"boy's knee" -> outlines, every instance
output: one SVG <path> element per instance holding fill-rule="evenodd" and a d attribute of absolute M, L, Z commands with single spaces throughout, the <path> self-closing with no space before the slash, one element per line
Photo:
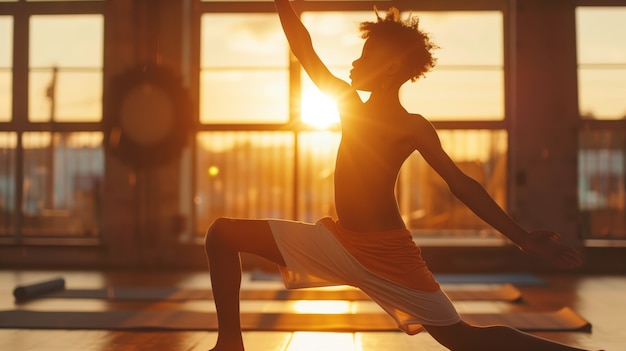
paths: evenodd
<path fill-rule="evenodd" d="M 224 244 L 224 237 L 226 230 L 228 219 L 223 217 L 215 220 L 209 227 L 205 235 L 205 240 L 204 242 L 205 250 L 209 250 L 210 248 L 214 248 L 223 244 Z"/>

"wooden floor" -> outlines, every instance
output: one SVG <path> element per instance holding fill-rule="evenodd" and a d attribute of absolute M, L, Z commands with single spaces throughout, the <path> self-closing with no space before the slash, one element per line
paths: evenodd
<path fill-rule="evenodd" d="M 523 304 L 499 305 L 499 309 L 551 310 L 569 306 L 593 324 L 592 332 L 567 332 L 537 333 L 541 336 L 585 349 L 626 350 L 626 276 L 587 276 L 563 275 L 559 276 L 541 276 L 549 282 L 549 286 L 517 286 L 522 291 L 524 300 Z M 114 271 L 116 272 L 84 272 L 28 271 L 0 270 L 0 310 L 25 309 L 44 311 L 99 311 L 115 309 L 169 309 L 190 308 L 209 312 L 213 307 L 210 301 L 188 303 L 158 302 L 111 302 L 82 299 L 42 299 L 19 305 L 15 305 L 12 293 L 14 287 L 21 284 L 28 284 L 60 276 L 65 278 L 67 286 L 73 288 L 99 288 L 107 286 L 175 286 L 189 288 L 206 288 L 210 287 L 208 273 Z M 208 350 L 215 344 L 216 332 L 123 332 L 117 331 L 0 329 L 0 351 L 25 351 L 29 350 L 56 351 L 141 351 L 145 350 L 156 351 L 166 350 L 193 351 Z M 390 350 L 396 351 L 411 350 L 447 350 L 440 346 L 426 333 L 410 336 L 397 332 L 325 333 L 317 332 L 245 332 L 244 337 L 248 351 L 265 351 L 348 350 L 357 351 Z M 468 310 L 484 308 L 482 304 L 459 303 L 457 308 Z M 257 304 L 241 308 L 265 308 Z"/>

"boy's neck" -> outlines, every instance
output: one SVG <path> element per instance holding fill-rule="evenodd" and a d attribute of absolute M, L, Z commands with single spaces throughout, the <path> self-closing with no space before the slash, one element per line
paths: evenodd
<path fill-rule="evenodd" d="M 384 89 L 372 91 L 370 96 L 367 102 L 368 105 L 374 107 L 383 107 L 386 109 L 390 109 L 403 108 L 401 103 L 399 99 L 399 88 L 393 88 L 389 89 Z"/>

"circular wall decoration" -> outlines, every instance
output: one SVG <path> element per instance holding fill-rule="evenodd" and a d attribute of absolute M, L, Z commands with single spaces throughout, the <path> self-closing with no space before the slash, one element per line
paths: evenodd
<path fill-rule="evenodd" d="M 143 168 L 164 163 L 179 155 L 187 142 L 191 125 L 190 106 L 187 91 L 183 88 L 181 78 L 171 70 L 161 66 L 146 64 L 131 69 L 114 79 L 108 92 L 109 96 L 106 113 L 104 118 L 106 142 L 109 151 L 131 166 Z"/>

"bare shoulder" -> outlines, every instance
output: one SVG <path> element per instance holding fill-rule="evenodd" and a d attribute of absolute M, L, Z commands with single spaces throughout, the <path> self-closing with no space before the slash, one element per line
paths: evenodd
<path fill-rule="evenodd" d="M 431 123 L 423 116 L 420 114 L 413 113 L 409 113 L 410 118 L 409 120 L 414 124 L 416 128 L 433 128 Z"/>
<path fill-rule="evenodd" d="M 413 141 L 417 149 L 420 149 L 427 146 L 439 145 L 439 139 L 436 131 L 432 123 L 420 114 L 409 114 L 410 118 L 407 119 L 409 124 L 407 129 L 411 131 Z"/>

